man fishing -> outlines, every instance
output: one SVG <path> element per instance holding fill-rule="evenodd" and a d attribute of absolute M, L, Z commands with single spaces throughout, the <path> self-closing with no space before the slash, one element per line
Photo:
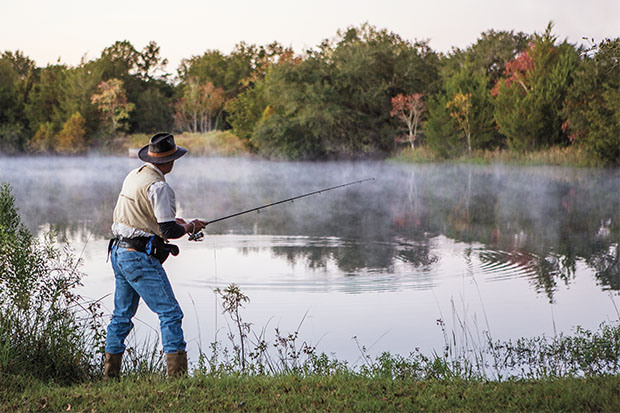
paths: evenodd
<path fill-rule="evenodd" d="M 109 245 L 109 252 L 115 277 L 114 310 L 112 320 L 108 326 L 105 351 L 104 378 L 119 378 L 122 358 L 125 347 L 124 341 L 133 327 L 132 319 L 136 312 L 140 298 L 159 316 L 163 347 L 166 354 L 167 373 L 169 377 L 181 375 L 187 373 L 187 361 L 186 344 L 181 326 L 183 313 L 176 299 L 162 264 L 170 253 L 178 255 L 178 247 L 167 243 L 166 239 L 175 239 L 187 234 L 195 234 L 206 226 L 206 222 L 196 219 L 189 222 L 176 217 L 175 193 L 165 180 L 165 175 L 171 172 L 175 161 L 186 154 L 187 150 L 176 145 L 172 134 L 158 133 L 150 139 L 149 144 L 140 149 L 138 156 L 145 164 L 129 173 L 125 179 L 114 210 L 112 232 L 114 236 Z"/>

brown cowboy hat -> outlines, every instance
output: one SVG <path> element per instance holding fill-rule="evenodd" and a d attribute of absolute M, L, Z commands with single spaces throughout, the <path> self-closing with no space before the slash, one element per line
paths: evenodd
<path fill-rule="evenodd" d="M 187 149 L 176 145 L 172 134 L 165 132 L 161 132 L 156 134 L 150 139 L 150 143 L 139 150 L 138 155 L 139 159 L 148 162 L 158 164 L 166 163 L 178 159 L 187 153 Z"/>

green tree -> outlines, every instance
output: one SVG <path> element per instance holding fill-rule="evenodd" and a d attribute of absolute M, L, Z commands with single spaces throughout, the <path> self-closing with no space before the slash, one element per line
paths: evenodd
<path fill-rule="evenodd" d="M 472 45 L 463 50 L 459 49 L 454 49 L 450 55 L 444 62 L 445 66 L 444 71 L 447 78 L 459 72 L 464 65 L 468 65 L 474 72 L 486 74 L 491 88 L 500 78 L 504 72 L 506 63 L 512 60 L 526 49 L 532 37 L 522 32 L 488 30 L 482 33 L 477 41 Z"/>
<path fill-rule="evenodd" d="M 508 145 L 515 150 L 532 150 L 558 144 L 569 144 L 568 137 L 562 130 L 561 126 L 565 119 L 561 109 L 578 62 L 577 53 L 573 46 L 565 42 L 556 46 L 556 38 L 551 34 L 552 26 L 550 22 L 544 34 L 536 36 L 528 49 L 506 65 L 504 78 L 499 80 L 493 90 L 495 98 L 495 118 L 500 130 L 507 138 Z"/>
<path fill-rule="evenodd" d="M 10 62 L 18 79 L 17 86 L 20 102 L 19 110 L 20 112 L 21 119 L 25 124 L 25 118 L 23 113 L 24 105 L 27 103 L 30 90 L 35 82 L 37 69 L 36 70 L 35 62 L 29 58 L 23 55 L 21 51 L 18 50 L 14 52 L 6 51 L 2 54 L 2 59 L 6 60 Z"/>
<path fill-rule="evenodd" d="M 11 128 L 19 128 L 19 110 L 20 100 L 18 86 L 18 77 L 10 62 L 6 59 L 0 59 L 0 128 L 0 149 L 5 151 L 15 150 L 19 149 L 19 136 L 14 136 L 11 132 Z"/>
<path fill-rule="evenodd" d="M 160 48 L 155 41 L 150 41 L 138 55 L 135 63 L 137 70 L 137 77 L 145 81 L 148 81 L 160 78 L 165 78 L 170 75 L 165 72 L 165 66 L 169 63 L 167 59 L 160 56 Z"/>
<path fill-rule="evenodd" d="M 15 111 L 19 100 L 17 84 L 18 79 L 17 75 L 9 61 L 5 59 L 0 59 L 0 101 L 2 104 L 0 107 L 0 122 L 4 123 L 16 121 L 17 116 Z"/>
<path fill-rule="evenodd" d="M 58 113 L 62 91 L 62 80 L 67 67 L 63 65 L 49 65 L 45 68 L 40 69 L 38 81 L 33 86 L 29 94 L 28 102 L 25 108 L 30 130 L 37 131 L 41 125 L 51 122 L 58 121 Z M 62 124 L 54 124 L 54 129 L 59 130 Z"/>
<path fill-rule="evenodd" d="M 81 64 L 62 72 L 62 78 L 60 90 L 58 110 L 53 115 L 53 124 L 61 126 L 78 111 L 85 120 L 85 129 L 87 134 L 91 135 L 97 132 L 102 124 L 100 115 L 96 105 L 91 102 L 91 96 L 97 92 L 97 86 L 102 82 L 101 68 L 94 62 L 82 62 Z"/>
<path fill-rule="evenodd" d="M 347 154 L 370 152 L 388 152 L 392 150 L 397 129 L 395 122 L 390 116 L 392 98 L 399 93 L 409 93 L 413 91 L 426 94 L 432 93 L 438 78 L 435 55 L 430 51 L 425 43 L 417 43 L 413 44 L 386 30 L 379 30 L 367 24 L 357 28 L 350 28 L 345 32 L 341 32 L 335 47 L 325 55 L 332 84 L 333 90 L 324 90 L 327 98 L 337 110 L 333 120 L 332 133 L 327 134 L 324 143 L 328 152 Z"/>
<path fill-rule="evenodd" d="M 100 58 L 92 62 L 92 65 L 97 66 L 97 69 L 100 73 L 102 80 L 107 80 L 113 78 L 121 79 L 125 81 L 129 76 L 131 71 L 137 71 L 140 54 L 128 40 L 123 41 L 117 41 L 113 44 L 102 51 Z"/>
<path fill-rule="evenodd" d="M 125 128 L 131 132 L 152 132 L 158 130 L 169 129 L 172 125 L 172 118 L 171 107 L 173 101 L 174 87 L 165 80 L 170 75 L 164 71 L 168 60 L 160 56 L 160 48 L 155 41 L 149 42 L 140 52 L 129 42 L 125 40 L 116 42 L 103 50 L 100 58 L 88 63 L 89 69 L 99 78 L 99 82 L 114 79 L 122 80 L 127 101 L 136 103 L 134 108 L 124 122 Z M 109 133 L 109 127 L 105 123 L 101 125 L 91 125 L 97 127 L 101 126 L 99 137 L 106 137 Z M 89 130 L 94 130 L 89 124 Z"/>
<path fill-rule="evenodd" d="M 597 44 L 585 55 L 576 72 L 574 82 L 568 94 L 564 108 L 567 118 L 564 128 L 570 131 L 569 137 L 574 144 L 581 145 L 598 161 L 608 165 L 620 165 L 620 37 Z"/>
<path fill-rule="evenodd" d="M 301 63 L 301 58 L 294 55 L 292 48 L 285 48 L 276 42 L 263 46 L 259 46 L 253 65 L 254 69 L 250 76 L 242 81 L 245 89 L 234 98 L 227 101 L 225 108 L 227 122 L 232 126 L 236 135 L 244 141 L 246 146 L 254 151 L 258 149 L 253 139 L 254 132 L 262 119 L 267 105 L 265 90 L 265 78 L 268 72 L 278 65 L 295 65 Z"/>
<path fill-rule="evenodd" d="M 173 95 L 172 88 L 165 83 L 157 82 L 149 82 L 145 88 L 137 95 L 135 109 L 131 114 L 131 119 L 135 131 L 147 133 L 152 133 L 164 130 L 171 130 L 173 126 L 173 118 L 172 107 Z"/>
<path fill-rule="evenodd" d="M 464 149 L 463 141 L 460 137 L 458 126 L 455 119 L 450 114 L 447 107 L 449 102 L 448 96 L 444 93 L 439 93 L 430 97 L 427 102 L 428 110 L 428 118 L 424 125 L 424 131 L 427 144 L 433 153 L 442 158 L 449 158 L 461 155 Z"/>
<path fill-rule="evenodd" d="M 325 99 L 326 90 L 329 86 L 327 77 L 324 84 L 320 83 L 319 78 L 324 75 L 327 69 L 323 61 L 317 56 L 312 56 L 300 62 L 290 62 L 274 67 L 268 72 L 264 82 L 264 100 L 266 104 L 252 136 L 252 142 L 264 156 L 283 158 L 317 158 L 325 155 L 325 149 L 322 140 L 322 135 L 326 133 L 333 121 L 330 115 L 331 110 L 336 109 L 331 102 Z M 320 111 L 317 107 L 322 100 L 324 104 Z"/>
<path fill-rule="evenodd" d="M 252 141 L 258 148 L 261 154 L 267 157 L 283 159 L 313 159 L 325 157 L 327 154 L 324 146 L 322 145 L 320 133 L 323 130 L 317 126 L 321 126 L 310 122 L 318 120 L 317 118 L 307 119 L 291 119 L 274 112 L 272 107 L 268 106 L 265 110 L 255 130 Z"/>
<path fill-rule="evenodd" d="M 355 156 L 367 153 L 388 152 L 394 148 L 394 138 L 398 128 L 396 121 L 390 117 L 392 96 L 412 90 L 426 93 L 437 85 L 437 58 L 424 43 L 412 44 L 385 30 L 378 30 L 368 24 L 341 32 L 334 41 L 324 42 L 315 50 L 309 51 L 303 59 L 272 67 L 265 78 L 265 101 L 273 114 L 256 128 L 253 139 L 260 151 L 270 156 L 289 156 L 305 158 L 313 158 L 336 155 Z"/>
<path fill-rule="evenodd" d="M 252 141 L 253 134 L 267 107 L 264 91 L 264 81 L 259 81 L 252 87 L 247 89 L 235 98 L 228 101 L 225 106 L 225 110 L 229 113 L 228 121 L 232 127 L 236 136 L 243 140 L 247 147 L 256 150 L 256 146 Z"/>
<path fill-rule="evenodd" d="M 252 74 L 255 69 L 255 64 L 257 56 L 257 48 L 253 45 L 248 45 L 242 42 L 236 45 L 231 54 L 227 56 L 216 50 L 209 50 L 202 55 L 183 60 L 179 69 L 179 73 L 183 84 L 190 82 L 195 78 L 201 83 L 211 82 L 217 88 L 222 88 L 225 98 L 229 99 L 235 96 L 247 87 L 248 83 L 248 79 L 252 79 Z"/>
<path fill-rule="evenodd" d="M 490 91 L 505 70 L 506 62 L 510 61 L 526 49 L 530 36 L 520 32 L 490 30 L 482 33 L 477 42 L 465 49 L 455 49 L 440 61 L 441 90 L 429 103 L 428 119 L 424 126 L 424 132 L 427 144 L 434 153 L 441 157 L 452 157 L 461 155 L 465 149 L 458 124 L 447 107 L 457 94 L 470 95 L 469 125 L 472 150 L 477 149 L 491 149 L 505 145 L 505 137 L 498 131 L 494 116 L 494 104 Z"/>
<path fill-rule="evenodd" d="M 188 83 L 193 82 L 195 78 L 202 84 L 212 83 L 215 89 L 222 92 L 225 102 L 235 98 L 244 91 L 253 87 L 253 85 L 263 77 L 270 63 L 277 59 L 278 53 L 285 53 L 290 50 L 282 47 L 276 42 L 266 46 L 259 47 L 241 42 L 235 46 L 232 52 L 228 56 L 217 50 L 208 50 L 202 55 L 182 60 L 178 71 L 181 82 L 179 88 L 184 91 Z M 218 127 L 225 128 L 230 127 L 225 107 L 223 107 L 217 119 Z M 178 110 L 177 112 L 177 125 L 179 121 Z"/>

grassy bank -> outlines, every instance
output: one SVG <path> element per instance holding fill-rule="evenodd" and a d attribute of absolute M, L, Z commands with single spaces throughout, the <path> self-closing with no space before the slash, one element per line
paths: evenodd
<path fill-rule="evenodd" d="M 181 134 L 175 135 L 175 140 L 178 145 L 187 148 L 192 155 L 201 156 L 235 156 L 248 155 L 249 153 L 240 139 L 229 131 L 213 131 L 206 133 L 193 133 L 185 132 Z M 104 151 L 120 155 L 127 155 L 130 148 L 140 148 L 148 143 L 151 135 L 143 134 L 134 134 L 114 138 Z"/>
<path fill-rule="evenodd" d="M 423 146 L 415 149 L 405 148 L 390 159 L 402 162 L 420 163 L 439 162 L 453 162 L 479 164 L 491 164 L 498 163 L 521 166 L 549 165 L 583 167 L 594 166 L 598 166 L 587 155 L 584 150 L 574 147 L 554 147 L 533 152 L 516 152 L 508 150 L 478 150 L 474 151 L 470 154 L 464 154 L 459 157 L 446 160 L 437 156 L 427 148 Z"/>
<path fill-rule="evenodd" d="M 582 149 L 575 147 L 554 147 L 533 152 L 517 152 L 509 150 L 476 150 L 469 154 L 464 154 L 456 158 L 445 159 L 438 156 L 424 146 L 419 146 L 413 150 L 409 147 L 404 148 L 389 158 L 391 161 L 417 163 L 448 162 L 479 164 L 485 165 L 498 163 L 510 165 L 525 166 L 550 165 L 561 166 L 586 167 L 599 166 Z M 188 149 L 193 156 L 246 156 L 251 154 L 239 138 L 229 131 L 213 131 L 206 133 L 190 133 L 186 132 L 175 136 L 176 143 Z M 151 135 L 143 134 L 134 134 L 114 138 L 104 149 L 104 152 L 120 155 L 127 155 L 129 149 L 137 149 L 148 143 Z"/>
<path fill-rule="evenodd" d="M 93 382 L 70 386 L 32 382 L 17 378 L 0 378 L 0 411 L 254 411 L 258 410 L 279 411 L 297 411 L 330 410 L 339 411 L 418 410 L 503 411 L 620 411 L 620 376 L 595 377 L 586 379 L 572 378 L 525 381 L 493 382 L 455 380 L 441 381 L 394 380 L 338 374 L 331 376 L 313 376 L 302 378 L 297 376 L 255 377 L 234 376 L 218 377 L 198 376 L 175 380 L 166 380 L 154 375 L 123 379 L 119 382 Z"/>

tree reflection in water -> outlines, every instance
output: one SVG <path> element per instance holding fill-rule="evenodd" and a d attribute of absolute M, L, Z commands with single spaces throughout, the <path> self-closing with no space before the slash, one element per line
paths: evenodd
<path fill-rule="evenodd" d="M 376 162 L 279 163 L 244 159 L 187 158 L 177 164 L 168 179 L 176 190 L 180 215 L 210 219 L 314 190 L 374 176 L 375 182 L 350 187 L 213 225 L 207 232 L 221 234 L 290 235 L 305 237 L 305 241 L 291 245 L 270 247 L 274 256 L 284 258 L 292 263 L 304 262 L 310 270 L 324 269 L 333 262 L 346 275 L 391 274 L 397 265 L 408 268 L 407 277 L 430 276 L 446 252 L 437 247 L 437 240 L 445 238 L 464 244 L 480 263 L 480 269 L 487 277 L 520 276 L 528 278 L 536 291 L 544 292 L 551 301 L 559 283 L 570 284 L 580 261 L 589 267 L 603 289 L 620 290 L 619 243 L 620 202 L 619 191 L 620 174 L 618 170 L 594 170 L 550 167 L 514 167 L 459 165 L 404 165 Z M 122 180 L 129 170 L 139 165 L 138 161 L 121 158 L 0 158 L 0 180 L 11 183 L 23 218 L 34 231 L 54 224 L 62 239 L 108 238 L 112 212 Z"/>

